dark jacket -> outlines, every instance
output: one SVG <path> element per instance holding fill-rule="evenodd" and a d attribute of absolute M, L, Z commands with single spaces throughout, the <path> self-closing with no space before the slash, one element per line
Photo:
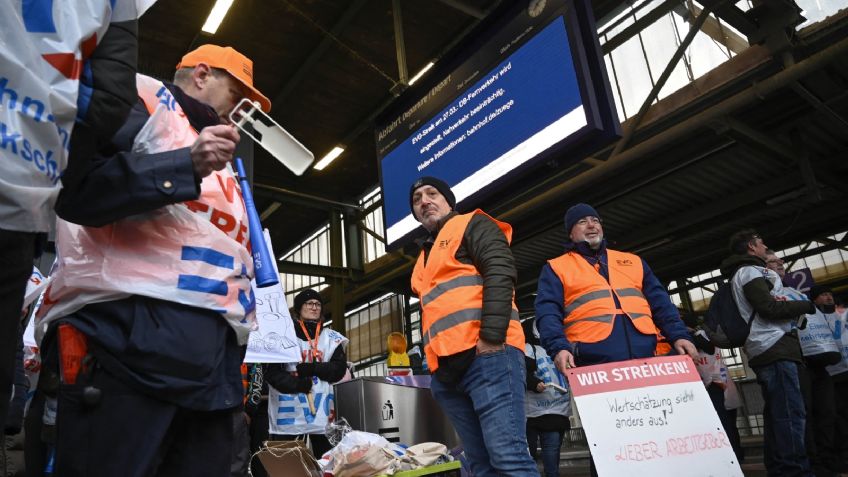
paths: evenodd
<path fill-rule="evenodd" d="M 656 335 L 647 335 L 639 332 L 625 315 L 616 315 L 611 334 L 605 339 L 596 343 L 570 343 L 563 332 L 563 320 L 566 316 L 564 306 L 564 285 L 547 262 L 541 272 L 535 304 L 537 324 L 541 338 L 542 345 L 552 358 L 563 349 L 573 354 L 578 365 L 586 365 L 620 361 L 654 356 L 656 345 Z M 653 321 L 670 343 L 674 343 L 677 339 L 691 339 L 684 324 L 680 318 L 677 309 L 671 301 L 665 287 L 661 284 L 645 261 L 642 260 L 643 274 L 642 291 L 650 307 Z M 593 266 L 598 265 L 600 274 L 609 282 L 609 276 L 607 262 L 606 241 L 604 240 L 597 251 L 591 249 L 586 242 L 566 244 L 566 252 L 575 250 Z M 613 295 L 616 306 L 620 307 L 617 297 Z"/>
<path fill-rule="evenodd" d="M 507 330 L 511 319 L 513 297 L 517 274 L 512 254 L 506 237 L 497 225 L 484 215 L 476 214 L 469 222 L 455 256 L 459 262 L 474 265 L 483 278 L 483 299 L 480 338 L 490 343 L 501 344 L 505 342 Z M 439 367 L 434 375 L 443 382 L 455 382 L 459 380 L 476 355 L 476 348 L 472 348 L 453 355 L 439 358 Z M 425 254 L 425 264 L 439 231 L 418 242 Z M 459 214 L 452 212 L 440 221 L 439 230 L 449 220 Z"/>
<path fill-rule="evenodd" d="M 330 359 L 326 362 L 309 364 L 303 363 L 299 364 L 297 376 L 286 370 L 286 365 L 281 363 L 265 364 L 263 368 L 265 381 L 279 392 L 285 394 L 306 393 L 311 389 L 312 381 L 312 376 L 316 376 L 321 380 L 332 384 L 342 379 L 347 369 L 347 359 L 343 346 L 338 346 Z M 303 322 L 313 340 L 314 339 L 318 321 L 303 320 Z M 306 342 L 307 338 L 303 332 L 298 319 L 293 317 L 294 327 L 297 337 Z"/>
<path fill-rule="evenodd" d="M 765 321 L 780 322 L 797 319 L 801 315 L 815 312 L 815 308 L 812 302 L 806 301 L 778 301 L 770 293 L 772 286 L 770 282 L 764 278 L 756 278 L 743 285 L 743 294 L 757 315 Z M 792 332 L 786 334 L 766 351 L 750 359 L 749 364 L 753 366 L 760 366 L 780 360 L 802 361 L 802 354 L 797 333 Z M 723 277 L 730 280 L 738 269 L 745 266 L 754 266 L 765 267 L 765 263 L 761 258 L 751 255 L 732 255 L 723 261 L 720 268 Z"/>
<path fill-rule="evenodd" d="M 137 55 L 137 20 L 112 23 L 92 54 L 85 62 L 80 79 L 77 116 L 69 146 L 68 166 L 62 176 L 63 188 L 60 192 L 60 197 L 66 203 L 69 196 L 80 191 L 77 187 L 88 170 L 85 166 L 110 140 L 122 126 L 125 126 L 130 112 L 139 100 L 136 85 Z"/>

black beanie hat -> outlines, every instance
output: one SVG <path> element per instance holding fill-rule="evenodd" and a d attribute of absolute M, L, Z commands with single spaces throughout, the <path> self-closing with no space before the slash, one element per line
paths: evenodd
<path fill-rule="evenodd" d="M 818 296 L 824 293 L 832 293 L 832 289 L 830 287 L 823 285 L 816 285 L 810 288 L 809 295 L 810 299 L 814 301 Z"/>
<path fill-rule="evenodd" d="M 415 217 L 413 206 L 413 193 L 419 188 L 425 185 L 429 185 L 437 189 L 445 198 L 448 204 L 452 210 L 455 210 L 456 200 L 454 195 L 449 185 L 445 182 L 437 178 L 429 176 L 424 176 L 415 181 L 410 188 L 409 195 L 410 208 L 413 213 L 413 217 Z"/>
<path fill-rule="evenodd" d="M 323 300 L 320 294 L 316 291 L 312 289 L 306 289 L 297 294 L 294 299 L 294 311 L 298 316 L 302 308 L 303 304 L 312 299 L 319 300 L 323 305 Z"/>
<path fill-rule="evenodd" d="M 564 218 L 565 224 L 566 235 L 570 236 L 572 229 L 576 222 L 585 217 L 590 216 L 600 218 L 600 217 L 596 210 L 590 205 L 583 203 L 578 203 L 567 210 Z"/>

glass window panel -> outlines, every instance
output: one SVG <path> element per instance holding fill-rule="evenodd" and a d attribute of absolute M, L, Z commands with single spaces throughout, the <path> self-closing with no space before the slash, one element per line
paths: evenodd
<path fill-rule="evenodd" d="M 687 50 L 686 54 L 691 66 L 694 77 L 698 78 L 729 59 L 728 52 L 724 46 L 716 42 L 705 33 L 699 32 L 695 37 Z M 679 15 L 672 16 L 683 38 L 690 29 L 690 24 Z"/>
<path fill-rule="evenodd" d="M 649 61 L 649 65 L 654 81 L 658 80 L 678 46 L 678 42 L 675 31 L 674 14 L 668 14 L 653 23 L 642 31 L 641 36 Z M 683 58 L 677 64 L 669 78 L 658 95 L 660 99 L 676 91 L 687 84 L 689 80 Z"/>
<path fill-rule="evenodd" d="M 627 119 L 628 111 L 623 107 L 622 102 L 620 89 L 618 83 L 617 72 L 611 55 L 605 55 L 604 58 L 606 64 L 608 75 L 610 79 L 615 105 L 618 115 L 620 121 L 623 121 Z M 634 115 L 635 111 L 629 113 Z"/>
<path fill-rule="evenodd" d="M 647 67 L 639 38 L 637 36 L 630 39 L 613 51 L 610 55 L 616 67 L 619 88 L 621 92 L 623 108 L 631 115 L 637 112 L 653 85 Z"/>
<path fill-rule="evenodd" d="M 845 9 L 846 5 L 845 0 L 796 0 L 796 4 L 803 10 L 802 14 L 807 20 L 798 27 L 799 29 L 820 21 L 836 13 L 841 9 Z"/>

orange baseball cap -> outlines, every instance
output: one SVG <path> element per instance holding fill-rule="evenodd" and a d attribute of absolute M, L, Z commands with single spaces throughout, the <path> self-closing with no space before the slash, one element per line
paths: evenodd
<path fill-rule="evenodd" d="M 259 102 L 261 109 L 267 113 L 271 108 L 271 101 L 253 86 L 253 62 L 248 58 L 233 48 L 209 44 L 205 44 L 183 56 L 176 69 L 194 67 L 202 62 L 213 68 L 223 69 L 249 89 L 248 98 Z"/>

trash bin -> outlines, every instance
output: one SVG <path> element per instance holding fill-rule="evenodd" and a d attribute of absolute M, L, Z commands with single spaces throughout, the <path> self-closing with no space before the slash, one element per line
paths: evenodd
<path fill-rule="evenodd" d="M 335 385 L 336 410 L 338 415 L 346 419 L 353 429 L 381 435 L 389 441 L 410 445 L 423 442 L 439 442 L 451 449 L 461 444 L 459 438 L 447 417 L 432 397 L 429 387 L 431 376 L 388 376 L 386 377 L 362 377 Z"/>

